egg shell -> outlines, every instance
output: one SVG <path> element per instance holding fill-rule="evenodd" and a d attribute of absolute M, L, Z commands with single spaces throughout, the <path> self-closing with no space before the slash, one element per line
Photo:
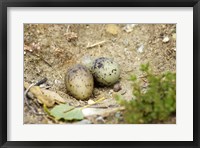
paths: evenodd
<path fill-rule="evenodd" d="M 65 78 L 65 82 L 67 90 L 67 92 L 71 94 L 71 95 L 77 99 L 84 100 L 91 96 L 93 91 L 94 83 L 93 77 L 89 70 L 84 66 L 79 64 L 77 65 L 76 65 L 67 71 Z"/>
<path fill-rule="evenodd" d="M 103 85 L 108 86 L 116 83 L 119 79 L 120 75 L 120 71 L 118 63 L 117 63 L 110 59 L 108 58 L 103 57 L 96 59 L 94 62 L 94 64 L 92 70 L 94 77 L 97 82 L 99 82 L 100 85 Z"/>
<path fill-rule="evenodd" d="M 87 55 L 83 57 L 82 56 L 81 63 L 81 64 L 85 66 L 91 71 L 92 71 L 92 68 L 94 64 L 94 60 L 91 56 Z"/>

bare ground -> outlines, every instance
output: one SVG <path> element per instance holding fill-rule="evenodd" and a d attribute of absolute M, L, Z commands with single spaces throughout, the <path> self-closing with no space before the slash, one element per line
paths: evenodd
<path fill-rule="evenodd" d="M 114 25 L 106 24 L 25 24 L 24 29 L 24 82 L 33 83 L 46 77 L 48 80 L 43 86 L 61 95 L 70 105 L 77 106 L 83 106 L 88 104 L 88 100 L 84 101 L 77 100 L 71 96 L 67 94 L 64 82 L 64 77 L 67 70 L 70 67 L 80 62 L 83 57 L 87 55 L 94 57 L 107 57 L 112 58 L 120 65 L 121 73 L 119 82 L 123 89 L 118 92 L 122 94 L 126 100 L 132 97 L 132 88 L 131 84 L 128 80 L 131 74 L 136 74 L 138 77 L 141 74 L 139 70 L 140 65 L 149 62 L 155 73 L 160 73 L 168 71 L 176 72 L 176 25 L 170 24 L 139 24 L 135 25 L 119 24 Z M 113 96 L 113 86 L 109 87 L 95 87 L 93 94 L 89 99 L 94 101 L 102 97 L 107 98 L 97 106 L 108 109 L 118 106 Z M 104 112 L 102 115 L 89 116 L 84 120 L 78 123 L 123 123 L 120 119 L 120 112 L 115 112 L 109 115 Z M 24 108 L 24 123 L 31 123 L 35 124 L 46 123 L 56 123 L 44 115 L 36 115 L 31 112 L 29 108 L 25 105 Z M 38 106 L 38 110 L 43 112 L 42 106 Z M 62 124 L 67 122 L 58 122 Z M 94 46 L 97 42 L 97 45 L 93 47 Z"/>

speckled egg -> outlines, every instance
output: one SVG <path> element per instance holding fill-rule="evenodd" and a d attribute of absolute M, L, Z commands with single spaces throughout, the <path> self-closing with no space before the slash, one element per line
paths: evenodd
<path fill-rule="evenodd" d="M 110 59 L 108 58 L 103 57 L 96 59 L 94 62 L 94 64 L 92 68 L 93 75 L 96 81 L 99 82 L 100 85 L 103 85 L 108 86 L 116 83 L 119 79 L 120 75 L 120 71 L 118 63 L 117 63 Z"/>
<path fill-rule="evenodd" d="M 86 56 L 83 56 L 81 60 L 81 64 L 85 66 L 91 71 L 92 71 L 92 68 L 94 64 L 94 58 L 88 55 L 84 55 Z"/>
<path fill-rule="evenodd" d="M 93 91 L 94 83 L 93 77 L 89 70 L 84 66 L 79 64 L 77 65 L 76 65 L 67 71 L 65 78 L 65 85 L 66 83 L 67 92 L 77 99 L 84 100 L 91 96 Z"/>

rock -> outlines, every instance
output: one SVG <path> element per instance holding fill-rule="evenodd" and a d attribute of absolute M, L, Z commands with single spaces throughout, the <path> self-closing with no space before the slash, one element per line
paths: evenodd
<path fill-rule="evenodd" d="M 100 116 L 96 118 L 96 122 L 100 123 L 101 124 L 105 123 L 105 121 L 103 117 L 101 116 Z"/>
<path fill-rule="evenodd" d="M 173 39 L 176 39 L 176 33 L 173 33 L 172 36 Z"/>
<path fill-rule="evenodd" d="M 142 53 L 144 48 L 144 45 L 141 45 L 137 50 L 137 52 Z"/>
<path fill-rule="evenodd" d="M 128 24 L 122 29 L 128 33 L 133 31 L 133 28 L 139 24 Z"/>
<path fill-rule="evenodd" d="M 116 92 L 120 91 L 122 89 L 120 84 L 118 83 L 113 86 L 113 90 Z"/>
<path fill-rule="evenodd" d="M 83 120 L 75 123 L 76 124 L 92 124 L 92 122 L 86 119 Z"/>
<path fill-rule="evenodd" d="M 115 113 L 115 117 L 118 118 L 122 117 L 121 116 L 120 112 L 116 112 L 118 113 Z"/>
<path fill-rule="evenodd" d="M 165 36 L 162 41 L 165 43 L 169 42 L 169 37 L 167 36 Z"/>
<path fill-rule="evenodd" d="M 96 103 L 94 101 L 90 99 L 89 101 L 88 99 L 88 104 L 91 104 L 89 105 Z"/>
<path fill-rule="evenodd" d="M 113 35 L 117 35 L 118 34 L 120 29 L 119 28 L 117 25 L 113 24 L 109 24 L 107 25 L 106 26 L 106 32 L 112 34 Z"/>

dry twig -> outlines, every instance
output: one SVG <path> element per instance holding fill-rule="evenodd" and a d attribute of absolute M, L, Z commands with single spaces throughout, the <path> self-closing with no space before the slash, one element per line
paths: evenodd
<path fill-rule="evenodd" d="M 107 41 L 101 41 L 99 42 L 98 42 L 94 44 L 90 45 L 88 44 L 86 48 L 89 49 L 89 48 L 93 48 L 93 47 L 101 45 L 105 43 Z"/>

